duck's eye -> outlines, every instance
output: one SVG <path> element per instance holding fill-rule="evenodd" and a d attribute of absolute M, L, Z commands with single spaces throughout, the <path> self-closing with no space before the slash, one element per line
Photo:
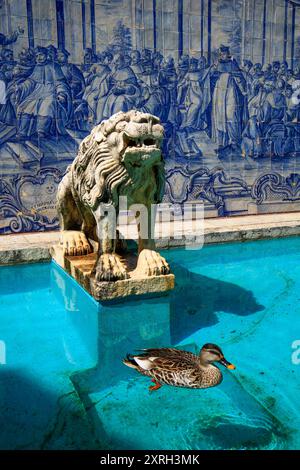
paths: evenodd
<path fill-rule="evenodd" d="M 214 350 L 209 350 L 210 353 L 219 357 L 220 355 L 220 353 Z"/>

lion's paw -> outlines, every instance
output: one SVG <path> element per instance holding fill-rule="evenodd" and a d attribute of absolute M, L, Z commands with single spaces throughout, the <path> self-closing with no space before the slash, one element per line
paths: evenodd
<path fill-rule="evenodd" d="M 114 254 L 102 254 L 99 258 L 96 265 L 95 270 L 96 271 L 95 276 L 96 281 L 100 282 L 105 281 L 113 281 L 127 279 L 129 276 L 126 270 L 125 266 L 118 255 Z"/>
<path fill-rule="evenodd" d="M 66 256 L 81 256 L 89 254 L 93 251 L 84 233 L 79 231 L 67 231 L 62 231 L 62 235 L 61 243 L 63 246 L 63 254 Z"/>
<path fill-rule="evenodd" d="M 157 252 L 152 250 L 147 249 L 143 249 L 139 255 L 136 269 L 136 273 L 140 275 L 149 276 L 154 276 L 165 275 L 170 273 L 170 269 L 168 264 L 164 258 Z"/>

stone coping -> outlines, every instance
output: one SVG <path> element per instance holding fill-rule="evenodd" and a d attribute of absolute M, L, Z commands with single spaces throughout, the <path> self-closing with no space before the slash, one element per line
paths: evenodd
<path fill-rule="evenodd" d="M 204 220 L 204 244 L 220 243 L 286 237 L 300 235 L 300 212 L 295 212 L 291 213 L 269 214 L 208 219 Z M 50 248 L 59 242 L 59 231 L 54 232 L 40 232 L 3 235 L 0 236 L 0 265 L 23 263 L 47 261 L 51 259 Z M 157 239 L 157 247 L 161 249 L 184 246 L 185 242 L 181 240 L 171 239 Z M 176 222 L 171 222 L 171 226 L 176 230 Z M 158 231 L 162 228 L 158 226 Z"/>

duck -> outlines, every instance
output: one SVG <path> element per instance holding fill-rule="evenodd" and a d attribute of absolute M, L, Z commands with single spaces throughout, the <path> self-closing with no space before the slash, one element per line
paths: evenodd
<path fill-rule="evenodd" d="M 123 364 L 134 369 L 141 374 L 152 378 L 153 385 L 149 386 L 149 392 L 157 390 L 164 385 L 195 389 L 203 389 L 213 387 L 218 385 L 222 382 L 223 376 L 221 371 L 215 364 L 216 362 L 221 364 L 227 368 L 232 370 L 236 368 L 234 365 L 226 360 L 220 347 L 212 343 L 205 343 L 201 349 L 198 356 L 190 352 L 173 348 L 158 348 L 142 349 L 140 354 L 136 355 L 128 354 L 123 360 Z"/>

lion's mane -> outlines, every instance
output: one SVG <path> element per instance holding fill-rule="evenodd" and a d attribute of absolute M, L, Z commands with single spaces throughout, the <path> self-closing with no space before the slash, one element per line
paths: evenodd
<path fill-rule="evenodd" d="M 107 137 L 113 132 L 120 132 L 125 125 L 132 120 L 133 115 L 136 115 L 137 111 L 129 111 L 128 113 L 120 112 L 105 120 L 95 127 L 91 132 L 81 143 L 76 157 L 69 169 L 71 172 L 73 190 L 75 190 L 75 197 L 79 199 L 85 205 L 92 209 L 96 209 L 100 202 L 108 203 L 112 203 L 117 207 L 121 187 L 129 185 L 133 183 L 127 171 L 120 158 L 113 157 L 107 144 Z M 159 203 L 162 198 L 164 190 L 164 165 L 162 163 L 154 167 L 157 188 L 155 199 L 152 203 Z M 151 116 L 152 121 L 156 123 L 161 123 L 158 118 Z"/>

